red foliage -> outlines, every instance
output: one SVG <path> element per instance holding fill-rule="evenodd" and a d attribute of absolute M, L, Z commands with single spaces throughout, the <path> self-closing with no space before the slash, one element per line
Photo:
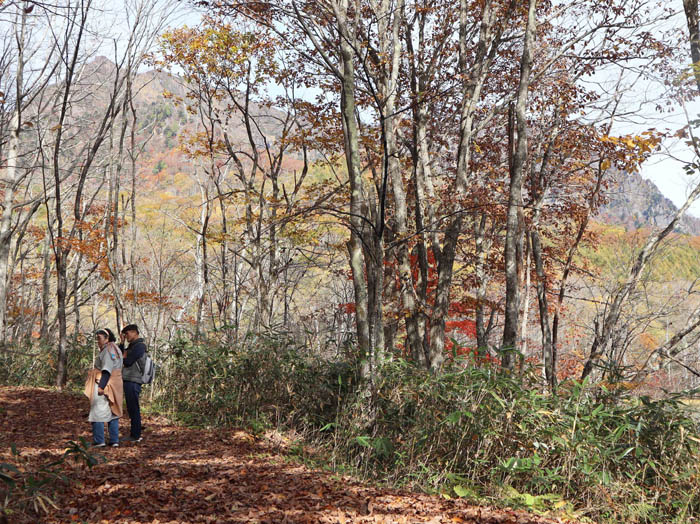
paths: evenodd
<path fill-rule="evenodd" d="M 349 303 L 342 303 L 338 305 L 338 308 L 346 314 L 350 315 L 355 314 L 356 310 L 356 305 L 353 301 Z"/>
<path fill-rule="evenodd" d="M 583 367 L 582 359 L 574 355 L 568 355 L 560 359 L 557 368 L 557 380 L 562 381 L 573 378 L 580 377 Z"/>
<path fill-rule="evenodd" d="M 124 296 L 125 300 L 141 304 L 148 304 L 152 306 L 174 309 L 174 303 L 167 297 L 155 292 L 135 292 L 131 289 L 126 291 Z"/>
<path fill-rule="evenodd" d="M 453 321 L 448 321 L 445 323 L 447 332 L 453 331 L 455 330 L 464 335 L 472 338 L 476 337 L 476 321 L 469 319 L 465 319 L 461 320 Z"/>

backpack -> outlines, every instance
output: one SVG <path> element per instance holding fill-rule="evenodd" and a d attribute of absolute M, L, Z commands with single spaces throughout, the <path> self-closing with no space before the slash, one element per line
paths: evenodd
<path fill-rule="evenodd" d="M 155 376 L 157 370 L 157 366 L 147 352 L 138 361 L 139 366 L 141 373 L 141 384 L 148 384 L 152 383 Z"/>

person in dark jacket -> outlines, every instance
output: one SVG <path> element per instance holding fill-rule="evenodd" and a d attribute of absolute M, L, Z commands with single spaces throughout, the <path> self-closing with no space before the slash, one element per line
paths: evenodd
<path fill-rule="evenodd" d="M 142 440 L 141 433 L 141 421 L 139 399 L 142 383 L 141 377 L 143 368 L 142 358 L 146 353 L 147 349 L 144 341 L 139 335 L 139 331 L 137 325 L 133 324 L 129 324 L 122 329 L 120 338 L 121 340 L 120 348 L 126 353 L 123 362 L 123 377 L 124 395 L 126 400 L 127 410 L 131 421 L 130 436 L 123 440 L 129 442 L 139 442 Z M 128 347 L 124 348 L 124 341 L 128 342 Z"/>

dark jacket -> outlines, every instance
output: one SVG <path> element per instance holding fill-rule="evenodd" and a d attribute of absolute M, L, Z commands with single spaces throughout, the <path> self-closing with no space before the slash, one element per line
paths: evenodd
<path fill-rule="evenodd" d="M 123 361 L 123 381 L 142 383 L 141 374 L 142 376 L 143 367 L 142 356 L 143 358 L 147 351 L 146 345 L 142 338 L 138 338 L 130 343 L 126 349 L 127 353 L 127 357 Z M 123 344 L 119 346 L 123 350 Z"/>

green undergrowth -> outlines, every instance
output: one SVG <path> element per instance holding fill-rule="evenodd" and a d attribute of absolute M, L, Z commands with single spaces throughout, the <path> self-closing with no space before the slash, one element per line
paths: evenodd
<path fill-rule="evenodd" d="M 175 349 L 156 387 L 154 409 L 169 413 L 182 422 L 198 426 L 227 425 L 248 427 L 258 434 L 272 428 L 296 434 L 298 440 L 287 449 L 291 456 L 375 482 L 489 503 L 602 522 L 692 522 L 700 513 L 700 435 L 681 398 L 623 398 L 603 388 L 575 382 L 563 383 L 555 396 L 545 391 L 535 368 L 516 375 L 466 360 L 451 363 L 441 374 L 430 373 L 400 359 L 389 363 L 378 374 L 373 387 L 358 381 L 352 363 L 310 355 L 290 339 L 261 339 L 247 349 L 185 344 Z"/>
<path fill-rule="evenodd" d="M 80 437 L 79 442 L 70 441 L 63 454 L 38 464 L 30 461 L 19 452 L 13 444 L 11 448 L 11 458 L 9 462 L 0 462 L 0 523 L 20 521 L 29 522 L 38 522 L 56 506 L 54 499 L 56 492 L 63 487 L 70 485 L 72 479 L 65 466 L 69 463 L 74 466 L 91 468 L 105 460 L 103 456 L 91 453 L 86 440 Z"/>
<path fill-rule="evenodd" d="M 313 353 L 286 336 L 253 338 L 240 344 L 192 343 L 184 340 L 159 353 L 162 366 L 155 383 L 144 390 L 145 410 L 165 414 L 183 424 L 198 427 L 242 426 L 260 435 L 273 430 L 293 437 L 286 447 L 288 457 L 373 482 L 434 493 L 447 497 L 461 497 L 480 504 L 492 504 L 604 523 L 691 523 L 700 516 L 700 439 L 697 423 L 689 416 L 688 399 L 672 396 L 662 399 L 626 396 L 593 384 L 568 382 L 561 385 L 555 396 L 545 391 L 538 369 L 526 369 L 522 374 L 508 374 L 495 367 L 467 359 L 449 363 L 441 374 L 431 373 L 403 360 L 393 360 L 377 372 L 372 386 L 359 380 L 353 355 L 330 357 Z M 43 385 L 45 378 L 28 358 L 9 360 L 1 378 L 5 384 Z M 79 364 L 91 356 L 85 347 L 72 354 L 81 361 L 71 363 L 77 385 Z"/>
<path fill-rule="evenodd" d="M 303 432 L 316 430 L 335 417 L 341 400 L 350 397 L 355 369 L 345 361 L 332 361 L 309 357 L 304 349 L 285 338 L 260 337 L 245 350 L 234 349 L 233 345 L 195 345 L 182 340 L 174 348 L 155 384 L 155 408 L 171 414 L 177 421 L 194 426 L 222 425 L 245 426 L 259 434 L 271 427 L 294 428 Z"/>
<path fill-rule="evenodd" d="M 691 515 L 700 515 L 700 477 L 698 473 L 698 435 L 696 426 L 679 399 L 652 400 L 645 397 L 622 400 L 604 390 L 573 382 L 564 385 L 556 396 L 544 393 L 534 369 L 521 376 L 509 375 L 491 367 L 475 367 L 467 363 L 455 365 L 439 377 L 400 361 L 387 365 L 376 388 L 374 417 L 368 419 L 361 401 L 350 402 L 338 416 L 333 451 L 370 477 L 379 477 L 400 484 L 411 484 L 438 490 L 449 496 L 463 496 L 477 501 L 488 498 L 541 512 L 559 512 L 606 522 L 688 522 Z"/>
<path fill-rule="evenodd" d="M 11 386 L 33 386 L 46 387 L 55 385 L 56 377 L 56 370 L 57 350 L 55 346 L 37 342 L 37 343 L 0 348 L 0 384 Z M 72 339 L 69 344 L 67 375 L 67 387 L 72 390 L 82 390 L 86 378 L 85 372 L 92 367 L 93 357 L 95 350 L 94 341 L 82 337 Z"/>

